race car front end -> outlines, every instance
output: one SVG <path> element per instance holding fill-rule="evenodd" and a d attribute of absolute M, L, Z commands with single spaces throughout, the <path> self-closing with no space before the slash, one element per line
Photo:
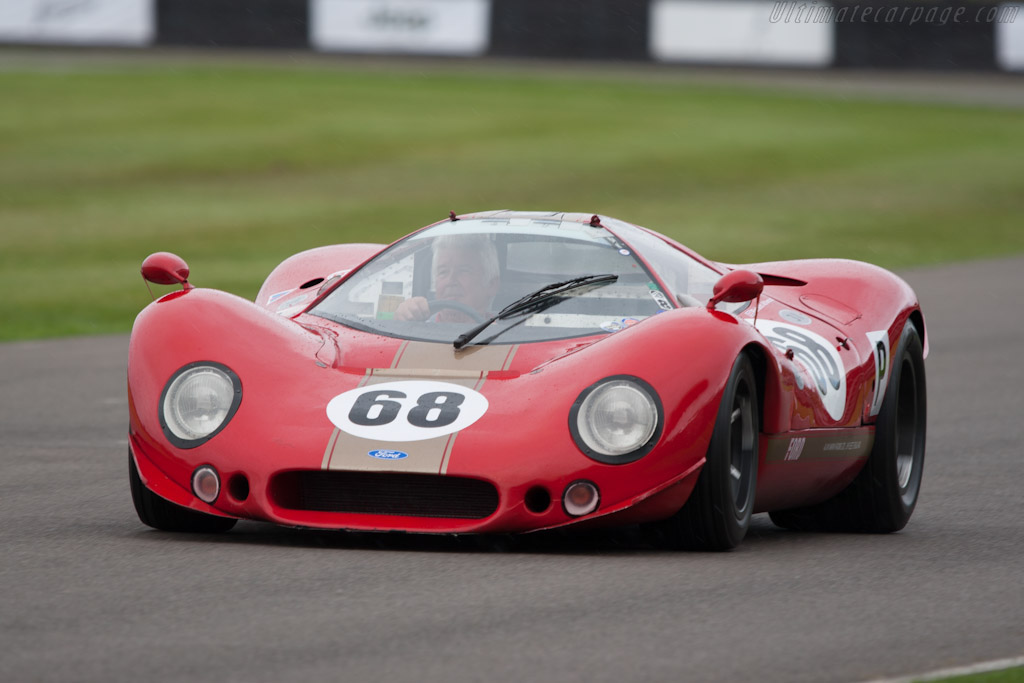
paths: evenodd
<path fill-rule="evenodd" d="M 193 289 L 152 307 L 138 319 L 129 354 L 130 447 L 139 479 L 149 492 L 171 503 L 203 514 L 314 528 L 450 533 L 523 532 L 586 522 L 622 523 L 666 518 L 685 503 L 704 459 L 722 383 L 713 363 L 691 364 L 657 353 L 676 316 L 688 316 L 696 339 L 709 319 L 700 311 L 677 311 L 597 341 L 471 347 L 457 351 L 450 345 L 389 340 L 354 331 L 331 342 L 341 351 L 327 364 L 323 336 L 222 293 Z"/>

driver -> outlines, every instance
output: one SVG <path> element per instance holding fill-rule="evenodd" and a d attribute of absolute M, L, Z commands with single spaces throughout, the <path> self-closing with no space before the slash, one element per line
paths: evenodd
<path fill-rule="evenodd" d="M 486 235 L 450 235 L 437 238 L 433 245 L 433 267 L 434 289 L 438 300 L 453 301 L 468 307 L 484 317 L 489 317 L 491 304 L 500 286 L 497 252 L 493 243 Z M 399 305 L 395 312 L 395 319 L 406 321 L 427 320 L 439 322 L 465 322 L 473 320 L 467 314 L 451 308 L 439 308 L 432 313 L 425 297 L 412 297 Z"/>

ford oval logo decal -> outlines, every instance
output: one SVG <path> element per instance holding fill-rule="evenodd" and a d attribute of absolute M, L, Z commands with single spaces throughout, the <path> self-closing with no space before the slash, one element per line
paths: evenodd
<path fill-rule="evenodd" d="M 377 459 L 386 460 L 399 460 L 407 458 L 408 454 L 402 451 L 392 450 L 379 449 L 367 452 L 369 456 Z"/>

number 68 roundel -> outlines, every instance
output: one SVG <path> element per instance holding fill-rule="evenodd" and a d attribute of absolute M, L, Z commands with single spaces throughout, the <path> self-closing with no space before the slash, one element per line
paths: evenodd
<path fill-rule="evenodd" d="M 376 384 L 348 391 L 334 397 L 328 404 L 326 410 L 328 418 L 339 429 L 355 436 L 378 441 L 419 441 L 447 435 L 470 426 L 488 410 L 488 400 L 477 391 L 451 383 L 422 380 L 409 380 Z"/>

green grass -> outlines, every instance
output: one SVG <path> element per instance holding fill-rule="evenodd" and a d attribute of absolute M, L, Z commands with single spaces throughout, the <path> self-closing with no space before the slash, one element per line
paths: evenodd
<path fill-rule="evenodd" d="M 942 683 L 1020 683 L 1024 682 L 1024 667 L 1015 667 L 1011 668 L 982 673 L 972 674 L 941 679 Z"/>
<path fill-rule="evenodd" d="M 164 249 L 182 254 L 192 268 L 192 282 L 253 297 L 272 266 L 293 252 L 319 245 L 351 241 L 388 241 L 447 214 L 497 208 L 568 210 L 609 214 L 665 232 L 714 259 L 733 262 L 838 255 L 898 267 L 1024 251 L 1024 111 L 963 106 L 883 102 L 615 76 L 545 77 L 520 71 L 417 70 L 413 63 L 395 64 L 392 69 L 314 65 L 281 67 L 149 62 L 104 68 L 0 72 L 0 339 L 127 331 L 149 296 L 137 270 L 146 254 Z"/>

